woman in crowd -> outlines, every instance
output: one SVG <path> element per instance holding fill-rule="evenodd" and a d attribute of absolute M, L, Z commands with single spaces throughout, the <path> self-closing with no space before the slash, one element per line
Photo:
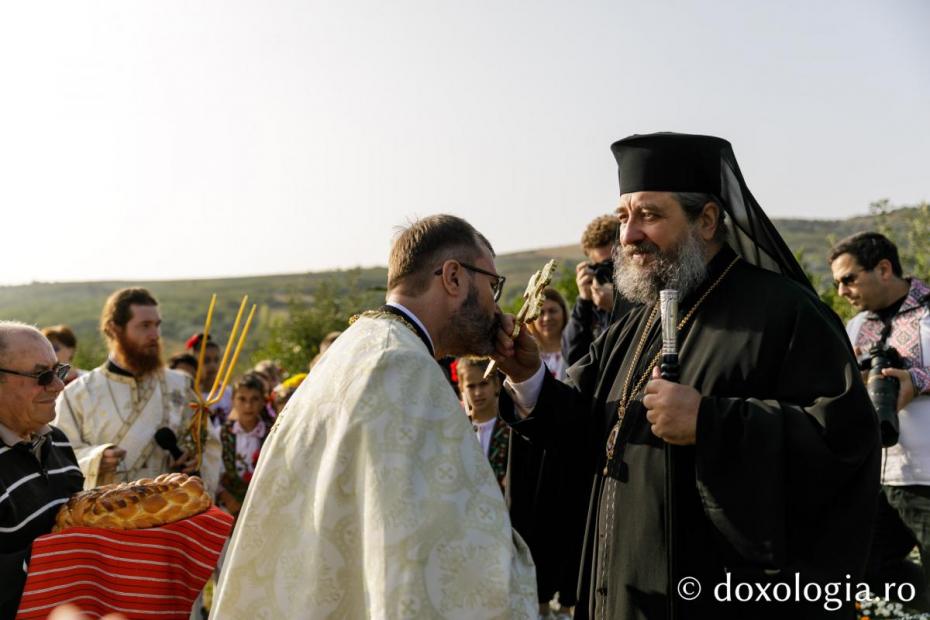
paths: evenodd
<path fill-rule="evenodd" d="M 51 343 L 55 352 L 59 363 L 66 364 L 71 364 L 76 351 L 77 343 L 76 337 L 72 329 L 68 326 L 63 324 L 44 328 L 41 330 L 43 334 Z M 63 382 L 67 385 L 85 371 L 72 367 Z"/>
<path fill-rule="evenodd" d="M 537 320 L 527 325 L 528 329 L 539 344 L 542 359 L 550 373 L 557 379 L 561 380 L 565 378 L 566 364 L 561 351 L 561 338 L 568 319 L 567 305 L 561 294 L 555 288 L 549 287 L 543 291 L 544 301 L 541 313 Z"/>

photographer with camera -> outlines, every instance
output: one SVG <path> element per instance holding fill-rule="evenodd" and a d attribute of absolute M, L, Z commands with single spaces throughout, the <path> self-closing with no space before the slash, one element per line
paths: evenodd
<path fill-rule="evenodd" d="M 613 282 L 613 251 L 616 245 L 620 221 L 613 215 L 604 215 L 596 218 L 588 224 L 582 236 L 581 245 L 587 259 L 576 266 L 576 282 L 578 289 L 578 297 L 562 336 L 562 355 L 569 367 L 587 354 L 590 346 L 597 336 L 609 325 L 611 321 L 629 308 L 630 304 L 621 299 L 615 301 Z"/>
<path fill-rule="evenodd" d="M 839 294 L 861 311 L 847 324 L 847 331 L 860 363 L 871 399 L 879 418 L 883 445 L 882 481 L 883 489 L 868 572 L 886 579 L 901 578 L 900 571 L 914 570 L 904 562 L 907 555 L 917 544 L 924 569 L 923 582 L 914 584 L 918 591 L 926 588 L 930 571 L 930 395 L 930 287 L 916 278 L 903 278 L 897 247 L 880 233 L 864 232 L 848 237 L 835 245 L 829 255 L 833 278 Z M 924 607 L 930 601 L 923 591 Z"/>

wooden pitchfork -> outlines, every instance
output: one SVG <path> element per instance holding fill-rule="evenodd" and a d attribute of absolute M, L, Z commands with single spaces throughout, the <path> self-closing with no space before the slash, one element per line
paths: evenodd
<path fill-rule="evenodd" d="M 206 347 L 217 296 L 214 292 L 209 306 L 201 341 L 197 368 L 194 380 L 194 393 L 196 401 L 188 404 L 195 410 L 189 427 L 197 458 L 197 470 L 201 469 L 206 426 L 209 422 L 210 408 L 222 399 L 242 349 L 256 310 L 257 305 L 253 304 L 244 326 L 239 335 L 231 361 L 230 355 L 249 295 L 243 296 L 238 313 L 228 339 L 216 377 L 210 390 L 205 398 L 201 393 L 199 387 Z"/>

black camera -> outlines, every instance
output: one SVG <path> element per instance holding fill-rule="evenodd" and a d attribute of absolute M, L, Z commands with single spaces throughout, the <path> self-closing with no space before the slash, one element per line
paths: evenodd
<path fill-rule="evenodd" d="M 612 259 L 607 259 L 598 263 L 588 263 L 589 268 L 593 270 L 595 280 L 599 285 L 612 284 L 613 280 L 614 264 Z"/>
<path fill-rule="evenodd" d="M 887 448 L 894 445 L 898 442 L 899 432 L 899 424 L 897 406 L 900 384 L 898 378 L 882 376 L 882 370 L 886 368 L 905 369 L 905 364 L 897 350 L 883 343 L 879 343 L 871 348 L 867 358 L 860 362 L 860 370 L 868 370 L 867 388 L 870 399 L 877 413 L 879 420 L 882 445 Z"/>

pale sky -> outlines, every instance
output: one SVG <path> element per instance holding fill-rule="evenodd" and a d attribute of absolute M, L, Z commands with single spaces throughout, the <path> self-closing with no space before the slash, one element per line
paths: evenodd
<path fill-rule="evenodd" d="M 719 135 L 731 141 L 749 186 L 771 217 L 837 218 L 866 213 L 869 202 L 885 197 L 900 205 L 930 199 L 930 36 L 930 3 L 923 0 L 728 2 L 605 1 L 601 2 L 399 0 L 395 1 L 81 1 L 48 2 L 19 0 L 0 4 L 0 203 L 3 215 L 0 282 L 119 279 L 144 280 L 296 272 L 385 263 L 393 228 L 414 216 L 446 211 L 467 217 L 501 252 L 576 242 L 589 219 L 613 209 L 617 200 L 616 169 L 608 145 L 625 135 L 665 130 Z"/>

